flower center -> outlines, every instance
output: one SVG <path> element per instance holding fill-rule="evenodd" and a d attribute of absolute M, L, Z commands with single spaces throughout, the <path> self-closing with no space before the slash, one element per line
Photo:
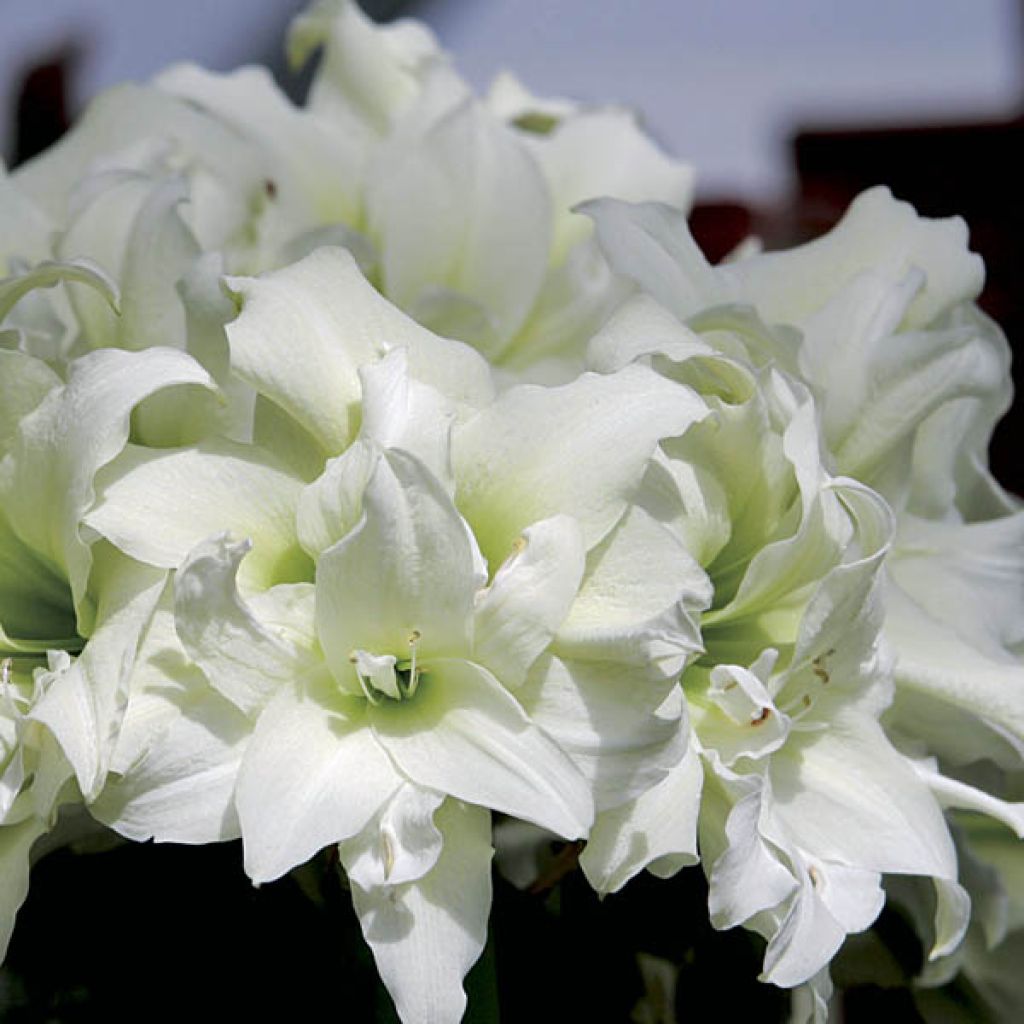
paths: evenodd
<path fill-rule="evenodd" d="M 353 650 L 349 656 L 364 694 L 369 701 L 376 705 L 385 700 L 407 701 L 413 697 L 424 675 L 417 663 L 417 648 L 420 637 L 419 630 L 414 630 L 408 639 L 409 657 L 400 660 L 390 654 L 379 655 L 360 649 Z"/>

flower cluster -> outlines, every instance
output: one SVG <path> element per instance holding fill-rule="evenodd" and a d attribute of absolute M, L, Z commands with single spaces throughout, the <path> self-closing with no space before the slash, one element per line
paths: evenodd
<path fill-rule="evenodd" d="M 1024 774 L 1024 513 L 987 472 L 987 439 L 1009 402 L 1008 345 L 974 303 L 984 274 L 960 220 L 926 220 L 881 188 L 862 194 L 833 232 L 801 248 L 707 263 L 686 227 L 692 172 L 657 150 L 627 112 L 536 98 L 506 75 L 478 100 L 422 25 L 373 26 L 349 0 L 321 0 L 291 26 L 288 52 L 298 65 L 322 50 L 307 103 L 294 107 L 260 68 L 217 76 L 186 65 L 100 96 L 68 138 L 0 182 L 0 949 L 26 896 L 32 846 L 74 805 L 127 839 L 206 843 L 241 837 L 248 877 L 266 883 L 334 846 L 379 971 L 404 1021 L 459 1021 L 467 1005 L 462 980 L 485 946 L 493 854 L 519 822 L 516 842 L 583 841 L 580 866 L 598 893 L 616 892 L 643 870 L 664 878 L 700 861 L 715 927 L 746 926 L 766 939 L 763 980 L 792 990 L 795 1019 L 824 1021 L 831 988 L 827 966 L 848 934 L 869 928 L 889 895 L 908 906 L 930 951 L 926 983 L 965 970 L 986 985 L 1001 951 L 1020 936 Z"/>

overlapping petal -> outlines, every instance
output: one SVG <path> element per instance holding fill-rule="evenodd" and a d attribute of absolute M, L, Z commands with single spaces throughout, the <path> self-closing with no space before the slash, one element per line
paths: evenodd
<path fill-rule="evenodd" d="M 600 541 L 623 513 L 660 438 L 679 435 L 706 413 L 706 407 L 691 391 L 666 381 L 644 367 L 629 367 L 613 375 L 586 374 L 564 387 L 523 386 L 512 389 L 453 432 L 453 454 L 459 507 L 472 526 L 485 555 L 494 565 L 502 562 L 523 529 L 531 523 L 562 512 L 578 519 L 588 549 Z"/>
<path fill-rule="evenodd" d="M 557 742 L 538 727 L 517 702 L 489 672 L 471 662 L 453 659 L 433 659 L 413 701 L 380 703 L 367 709 L 374 734 L 404 774 L 413 781 L 470 802 L 498 810 L 535 823 L 570 839 L 585 835 L 593 819 L 593 798 L 583 776 Z"/>
<path fill-rule="evenodd" d="M 490 861 L 492 854 L 488 811 L 448 798 L 436 813 L 437 826 L 443 837 L 443 848 L 432 870 L 416 881 L 364 890 L 357 883 L 353 888 L 353 899 L 366 940 L 373 950 L 377 966 L 403 1020 L 425 1020 L 454 1023 L 462 1019 L 467 1004 L 461 981 L 483 949 L 486 938 L 486 922 L 491 899 Z"/>
<path fill-rule="evenodd" d="M 93 615 L 83 603 L 91 556 L 78 531 L 78 521 L 94 500 L 94 475 L 121 451 L 128 439 L 131 413 L 141 400 L 165 388 L 182 385 L 214 386 L 205 371 L 183 352 L 155 347 L 135 354 L 112 349 L 98 351 L 73 362 L 67 384 L 49 392 L 40 404 L 20 421 L 18 439 L 0 465 L 0 493 L 10 525 L 19 538 L 70 582 L 82 632 L 88 632 Z"/>
<path fill-rule="evenodd" d="M 365 701 L 345 698 L 322 685 L 305 687 L 285 686 L 266 706 L 247 745 L 239 771 L 236 798 L 245 849 L 246 871 L 255 882 L 269 881 L 306 861 L 325 846 L 350 838 L 361 831 L 404 781 L 365 723 Z"/>

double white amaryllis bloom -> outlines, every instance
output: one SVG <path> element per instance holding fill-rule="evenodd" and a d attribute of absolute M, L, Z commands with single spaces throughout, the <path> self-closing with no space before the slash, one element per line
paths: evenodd
<path fill-rule="evenodd" d="M 513 816 L 571 840 L 587 836 L 597 809 L 616 807 L 658 782 L 686 751 L 684 704 L 674 679 L 700 644 L 690 613 L 708 599 L 701 572 L 679 541 L 630 501 L 660 438 L 681 434 L 707 410 L 693 392 L 640 367 L 584 376 L 561 388 L 517 387 L 475 409 L 467 404 L 467 380 L 486 387 L 486 367 L 472 350 L 429 334 L 373 292 L 345 252 L 326 250 L 262 279 L 232 281 L 242 296 L 242 314 L 229 330 L 235 364 L 292 425 L 293 465 L 257 446 L 215 439 L 177 450 L 130 447 L 100 473 L 98 500 L 84 524 L 130 558 L 174 573 L 142 644 L 112 768 L 119 774 L 94 805 L 94 813 L 130 837 L 206 841 L 242 834 L 247 872 L 257 883 L 276 878 L 330 844 L 338 844 L 367 940 L 404 1019 L 458 1020 L 465 1006 L 460 980 L 483 948 L 490 897 L 490 810 Z M 446 367 L 461 363 L 455 398 L 412 375 L 426 355 L 436 384 Z M 315 301 L 319 283 L 326 273 L 349 288 L 331 304 Z M 322 450 L 332 454 L 309 483 L 302 475 Z"/>
<path fill-rule="evenodd" d="M 662 874 L 700 853 L 709 876 L 711 919 L 722 928 L 745 922 L 768 938 L 764 978 L 787 987 L 811 981 L 820 1008 L 828 989 L 826 966 L 848 933 L 868 927 L 882 907 L 881 874 L 905 873 L 935 878 L 944 909 L 936 955 L 953 945 L 961 932 L 946 921 L 948 902 L 961 900 L 952 843 L 933 795 L 884 735 L 877 719 L 892 697 L 889 664 L 879 636 L 883 610 L 879 574 L 894 532 L 889 508 L 877 494 L 852 479 L 832 477 L 822 465 L 816 403 L 807 387 L 781 367 L 792 364 L 788 334 L 767 328 L 750 310 L 722 305 L 682 324 L 644 295 L 621 309 L 591 346 L 591 361 L 607 369 L 640 358 L 679 382 L 704 383 L 711 415 L 678 439 L 664 441 L 641 498 L 696 553 L 715 590 L 711 608 L 700 619 L 705 654 L 682 675 L 694 729 L 694 751 L 658 787 L 599 823 L 581 860 L 598 889 L 617 889 L 644 865 Z M 609 826 L 619 854 L 610 871 L 595 862 Z"/>
<path fill-rule="evenodd" d="M 1020 773 L 1019 720 L 1024 691 L 1019 654 L 1019 616 L 1024 589 L 1019 553 L 1020 512 L 987 472 L 985 452 L 992 427 L 1008 402 L 1007 348 L 1001 333 L 969 303 L 981 289 L 981 261 L 967 251 L 962 221 L 926 221 L 882 189 L 863 194 L 832 234 L 793 252 L 748 256 L 712 269 L 693 244 L 682 217 L 666 208 L 602 201 L 591 208 L 610 262 L 724 354 L 736 351 L 721 334 L 729 310 L 742 306 L 773 328 L 740 332 L 754 362 L 769 352 L 774 363 L 806 381 L 816 395 L 817 421 L 802 448 L 805 480 L 820 446 L 835 469 L 879 489 L 896 513 L 895 530 L 873 560 L 884 593 L 864 592 L 854 605 L 880 628 L 896 685 L 892 698 L 881 691 L 870 719 L 884 711 L 884 724 L 904 762 L 852 749 L 833 765 L 848 780 L 885 762 L 889 783 L 861 781 L 881 814 L 900 777 L 909 795 L 908 765 L 944 807 L 966 807 L 992 816 L 1023 835 L 1022 807 L 958 780 L 956 765 L 993 759 L 1009 772 Z M 857 867 L 885 858 L 879 836 L 902 832 L 904 844 L 928 837 L 915 855 L 919 866 L 939 880 L 936 928 L 929 930 L 933 957 L 954 949 L 966 926 L 967 897 L 953 882 L 953 851 L 929 811 L 931 827 L 918 815 L 914 828 L 876 826 L 845 829 L 831 821 L 830 842 L 871 835 L 867 861 L 846 852 L 842 862 Z M 835 644 L 807 647 L 807 630 L 800 631 L 815 676 L 832 681 Z M 885 871 L 913 871 L 908 846 Z M 715 611 L 703 623 L 705 642 L 713 653 Z M 674 342 L 679 353 L 694 355 L 693 340 Z M 801 754 L 801 785 L 811 781 L 807 759 Z M 871 913 L 853 913 L 862 928 Z M 807 805 L 819 822 L 823 807 Z M 607 359 L 607 341 L 596 352 Z M 835 709 L 828 721 L 841 724 Z"/>
<path fill-rule="evenodd" d="M 513 377 L 567 381 L 581 370 L 586 341 L 623 291 L 596 249 L 587 220 L 570 212 L 575 203 L 599 195 L 689 205 L 692 169 L 668 158 L 640 131 L 631 112 L 615 108 L 591 110 L 533 98 L 507 76 L 498 80 L 490 98 L 477 100 L 424 27 L 404 21 L 383 29 L 372 25 L 350 0 L 329 0 L 294 21 L 288 42 L 295 64 L 323 50 L 306 105 L 294 107 L 263 69 L 247 68 L 222 76 L 184 65 L 164 72 L 151 86 L 121 86 L 100 97 L 66 139 L 22 168 L 0 188 L 0 204 L 33 232 L 11 248 L 23 260 L 91 258 L 119 284 L 123 308 L 118 318 L 81 290 L 72 293 L 73 312 L 89 345 L 184 345 L 186 323 L 177 289 L 215 291 L 215 268 L 248 275 L 292 263 L 324 244 L 349 248 L 376 287 L 415 319 L 448 336 L 468 341 Z M 201 252 L 212 256 L 203 268 L 194 266 Z"/>
<path fill-rule="evenodd" d="M 767 939 L 763 978 L 793 990 L 796 1019 L 825 1020 L 831 956 L 882 909 L 882 877 L 914 915 L 932 959 L 921 980 L 939 983 L 961 967 L 998 1000 L 1020 929 L 1012 894 L 1023 830 L 1022 510 L 988 474 L 985 447 L 1009 399 L 1006 340 L 974 306 L 983 275 L 959 221 L 927 221 L 880 189 L 861 196 L 835 231 L 801 248 L 708 266 L 685 227 L 692 172 L 659 153 L 626 112 L 534 98 L 508 76 L 477 100 L 422 25 L 373 26 L 349 0 L 322 0 L 294 22 L 288 43 L 294 63 L 322 51 L 306 104 L 294 107 L 260 68 L 216 76 L 186 65 L 104 95 L 63 143 L 0 181 L 0 948 L 26 891 L 31 847 L 75 803 L 128 838 L 203 843 L 242 836 L 249 876 L 267 882 L 336 845 L 380 971 L 405 1021 L 458 1020 L 466 1006 L 461 980 L 484 946 L 495 812 L 584 846 L 579 863 L 598 892 L 616 892 L 644 868 L 663 877 L 701 859 L 716 926 L 746 925 Z"/>
<path fill-rule="evenodd" d="M 94 473 L 120 451 L 128 438 L 131 411 L 155 392 L 181 385 L 213 386 L 203 369 L 182 353 L 155 349 L 147 353 L 99 352 L 75 362 L 65 383 L 41 360 L 18 351 L 0 351 L 4 417 L 0 429 L 0 660 L 2 667 L 0 839 L 4 883 L 0 895 L 0 947 L 5 951 L 16 911 L 27 893 L 30 846 L 54 825 L 60 804 L 94 799 L 106 780 L 109 755 L 119 729 L 127 682 L 140 639 L 161 589 L 163 573 L 129 559 L 109 545 L 87 545 L 79 533 L 80 518 L 93 499 Z"/>

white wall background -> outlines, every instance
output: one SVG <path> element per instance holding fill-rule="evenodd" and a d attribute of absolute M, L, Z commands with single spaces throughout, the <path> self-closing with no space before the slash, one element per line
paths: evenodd
<path fill-rule="evenodd" d="M 703 192 L 770 200 L 787 185 L 786 140 L 795 123 L 852 123 L 1003 116 L 1015 110 L 1022 93 L 1023 32 L 1015 0 L 426 0 L 416 8 L 453 52 L 466 76 L 482 88 L 500 67 L 512 68 L 533 90 L 595 101 L 622 101 L 642 111 L 651 130 L 673 151 L 697 163 Z M 78 83 L 82 99 L 119 79 L 144 79 L 168 62 L 189 57 L 218 70 L 274 52 L 274 37 L 300 0 L 0 0 L 0 139 L 7 139 L 11 84 L 21 65 L 63 38 L 84 34 L 87 48 Z"/>
<path fill-rule="evenodd" d="M 550 0 L 477 0 L 459 4 L 434 1 L 423 10 L 473 82 L 484 85 L 498 66 L 508 65 L 537 92 L 561 92 L 587 100 L 618 99 L 642 111 L 650 128 L 673 152 L 696 162 L 703 191 L 771 198 L 788 184 L 786 143 L 796 123 L 856 123 L 1007 115 L 1023 97 L 1024 28 L 1018 22 L 1018 5 L 1010 0 Z"/>

